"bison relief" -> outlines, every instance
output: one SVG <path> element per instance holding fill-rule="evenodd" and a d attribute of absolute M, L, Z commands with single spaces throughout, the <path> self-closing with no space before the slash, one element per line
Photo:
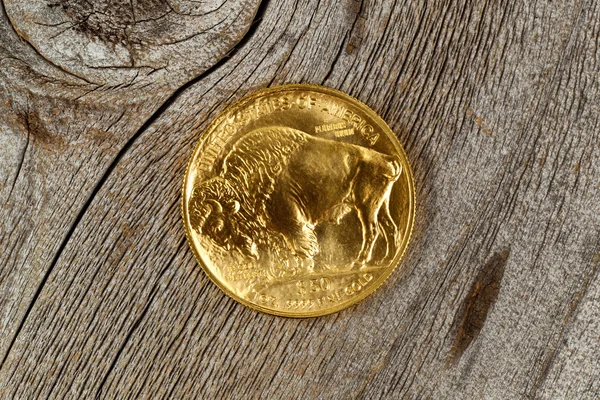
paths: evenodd
<path fill-rule="evenodd" d="M 238 251 L 247 257 L 258 259 L 263 250 L 281 254 L 285 251 L 303 259 L 313 259 L 320 253 L 315 227 L 322 223 L 340 223 L 343 217 L 351 212 L 356 212 L 362 231 L 362 245 L 353 262 L 353 267 L 362 267 L 370 262 L 376 241 L 381 237 L 385 242 L 385 255 L 379 261 L 387 260 L 395 255 L 399 229 L 389 213 L 389 198 L 392 187 L 403 171 L 399 159 L 364 147 L 311 136 L 298 130 L 282 127 L 272 127 L 257 130 L 247 134 L 238 140 L 223 158 L 218 175 L 195 186 L 189 205 L 191 225 L 195 231 L 207 237 L 220 248 Z"/>

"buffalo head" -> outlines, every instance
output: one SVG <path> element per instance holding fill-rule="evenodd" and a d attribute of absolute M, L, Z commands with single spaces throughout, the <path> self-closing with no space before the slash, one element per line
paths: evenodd
<path fill-rule="evenodd" d="M 256 245 L 249 236 L 240 231 L 239 221 L 241 217 L 239 212 L 241 207 L 236 191 L 226 179 L 220 178 L 213 178 L 204 182 L 195 188 L 189 203 L 191 227 L 197 232 L 207 237 L 218 246 L 230 250 L 237 250 L 246 256 L 258 259 L 258 253 Z"/>

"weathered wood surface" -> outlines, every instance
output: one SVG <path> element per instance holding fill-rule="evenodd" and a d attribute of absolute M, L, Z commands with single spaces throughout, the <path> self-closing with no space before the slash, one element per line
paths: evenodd
<path fill-rule="evenodd" d="M 600 8 L 595 1 L 315 1 L 157 1 L 120 2 L 63 0 L 3 1 L 0 16 L 0 387 L 0 398 L 370 398 L 596 399 L 600 397 Z M 179 196 L 185 164 L 204 126 L 228 104 L 256 88 L 294 82 L 323 84 L 346 91 L 373 107 L 396 131 L 414 166 L 418 198 L 416 230 L 402 265 L 379 291 L 357 306 L 332 316 L 295 321 L 256 313 L 227 298 L 204 275 L 187 248 L 179 213 Z"/>

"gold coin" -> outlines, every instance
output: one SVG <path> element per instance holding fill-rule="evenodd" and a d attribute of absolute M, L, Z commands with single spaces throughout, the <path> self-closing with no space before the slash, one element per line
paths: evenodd
<path fill-rule="evenodd" d="M 357 303 L 375 291 L 389 276 L 398 264 L 409 242 L 415 215 L 415 194 L 412 170 L 401 144 L 386 123 L 365 104 L 337 90 L 319 86 L 301 84 L 280 86 L 258 91 L 236 102 L 215 119 L 201 136 L 188 164 L 183 187 L 182 212 L 186 235 L 196 258 L 210 279 L 230 297 L 253 309 L 267 313 L 292 317 L 312 317 L 336 312 Z"/>

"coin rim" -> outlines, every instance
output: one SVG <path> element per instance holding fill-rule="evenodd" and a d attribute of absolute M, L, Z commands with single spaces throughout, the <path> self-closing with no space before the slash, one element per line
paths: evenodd
<path fill-rule="evenodd" d="M 416 209 L 416 197 L 414 177 L 411 165 L 407 154 L 399 139 L 385 121 L 370 107 L 358 99 L 340 90 L 325 86 L 310 84 L 285 84 L 256 90 L 240 98 L 225 108 L 202 132 L 197 140 L 186 167 L 182 187 L 180 209 L 187 241 L 197 262 L 212 282 L 230 298 L 253 310 L 266 314 L 294 318 L 307 318 L 323 316 L 338 312 L 357 304 L 371 295 L 384 284 L 399 265 L 408 247 L 413 233 Z M 358 295 L 329 308 L 316 311 L 299 312 L 274 310 L 251 302 L 239 296 L 228 288 L 217 279 L 201 257 L 195 247 L 187 217 L 188 213 L 185 194 L 190 169 L 200 147 L 208 138 L 211 130 L 221 123 L 232 110 L 240 108 L 256 98 L 266 95 L 288 90 L 303 90 L 320 92 L 341 98 L 362 108 L 386 133 L 396 139 L 391 141 L 396 150 L 403 155 L 407 165 L 408 184 L 409 192 L 409 203 L 408 232 L 401 243 L 402 249 L 392 261 L 387 269 L 374 283 Z"/>

